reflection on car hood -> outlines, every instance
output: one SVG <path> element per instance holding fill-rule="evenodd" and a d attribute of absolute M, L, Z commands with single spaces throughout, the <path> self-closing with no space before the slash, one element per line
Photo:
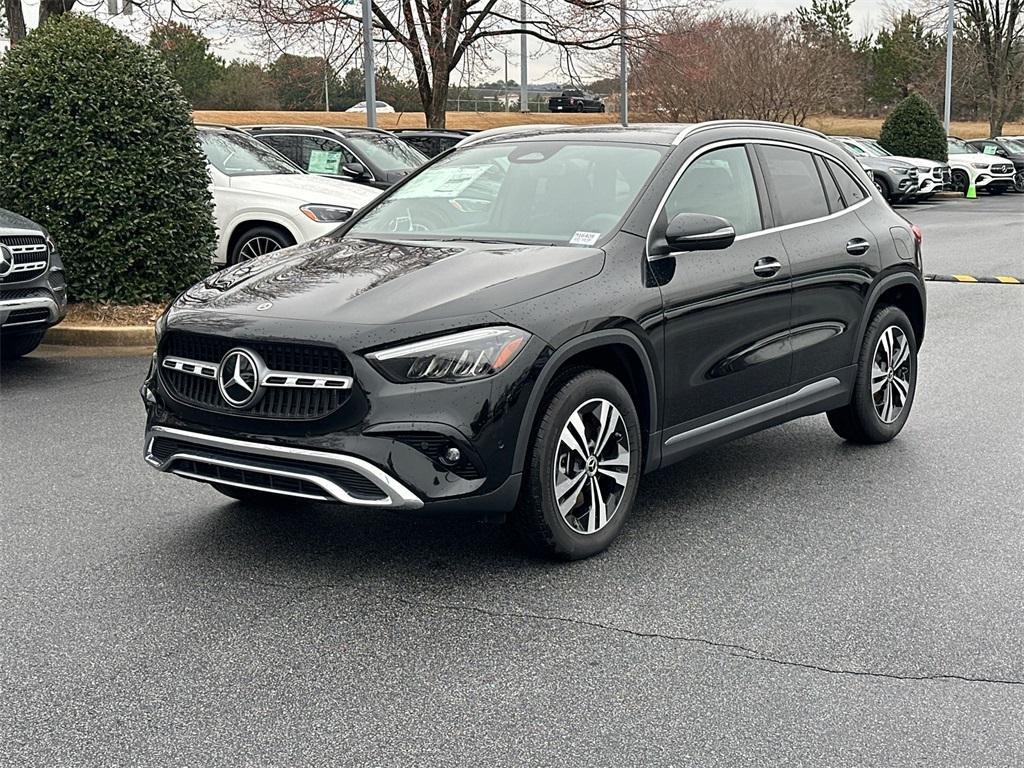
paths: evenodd
<path fill-rule="evenodd" d="M 282 197 L 292 198 L 302 203 L 332 204 L 358 208 L 365 205 L 377 197 L 379 191 L 366 186 L 336 179 L 310 174 L 289 174 L 249 175 L 231 177 L 230 184 L 231 188 Z"/>
<path fill-rule="evenodd" d="M 946 164 L 923 158 L 917 158 L 902 156 L 891 155 L 880 159 L 885 159 L 896 160 L 913 165 L 920 168 L 927 168 L 931 169 L 937 167 L 944 167 Z"/>
<path fill-rule="evenodd" d="M 442 319 L 483 313 L 547 293 L 598 275 L 604 264 L 604 252 L 591 248 L 455 242 L 389 242 L 328 237 L 267 255 L 220 272 L 186 292 L 175 304 L 180 309 L 220 310 L 233 314 L 255 314 L 258 306 L 260 318 L 327 321 L 333 323 L 378 325 Z"/>
<path fill-rule="evenodd" d="M 44 231 L 41 227 L 25 217 L 11 211 L 0 208 L 0 229 L 25 230 L 36 232 Z"/>

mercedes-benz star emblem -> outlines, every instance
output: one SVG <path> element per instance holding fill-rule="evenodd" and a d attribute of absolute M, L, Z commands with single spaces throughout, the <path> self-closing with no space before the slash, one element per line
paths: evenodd
<path fill-rule="evenodd" d="M 226 402 L 232 407 L 241 409 L 253 404 L 262 391 L 259 385 L 260 363 L 256 355 L 248 350 L 241 348 L 236 348 L 229 351 L 222 359 L 218 370 L 217 379 L 219 391 Z"/>
<path fill-rule="evenodd" d="M 14 256 L 12 251 L 6 246 L 0 243 L 0 278 L 6 277 L 8 275 L 14 270 Z"/>

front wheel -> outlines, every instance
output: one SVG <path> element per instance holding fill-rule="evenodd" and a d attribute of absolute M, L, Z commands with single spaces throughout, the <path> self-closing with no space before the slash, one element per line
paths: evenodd
<path fill-rule="evenodd" d="M 509 522 L 521 541 L 533 552 L 562 559 L 583 559 L 605 550 L 621 530 L 633 506 L 639 480 L 641 457 L 641 433 L 636 409 L 628 391 L 619 380 L 604 370 L 576 369 L 557 379 L 544 406 L 532 440 L 521 499 Z"/>
<path fill-rule="evenodd" d="M 966 171 L 962 170 L 953 170 L 951 178 L 953 191 L 959 192 L 967 196 L 970 186 L 970 179 Z"/>
<path fill-rule="evenodd" d="M 18 358 L 28 354 L 36 349 L 42 341 L 46 331 L 28 334 L 20 334 L 16 336 L 10 336 L 0 337 L 0 359 L 9 360 Z"/>
<path fill-rule="evenodd" d="M 856 443 L 869 444 L 888 442 L 898 435 L 908 418 L 916 391 L 917 369 L 917 350 L 915 334 L 906 314 L 896 306 L 886 306 L 879 309 L 872 317 L 863 340 L 851 402 L 847 406 L 827 412 L 828 419 L 834 431 L 845 440 Z"/>
<path fill-rule="evenodd" d="M 277 228 L 265 226 L 259 226 L 251 229 L 242 234 L 235 243 L 228 258 L 229 265 L 236 264 L 294 245 L 294 240 L 288 235 Z"/>
<path fill-rule="evenodd" d="M 886 181 L 876 175 L 873 180 L 874 185 L 885 201 L 890 202 L 892 198 L 892 194 Z"/>

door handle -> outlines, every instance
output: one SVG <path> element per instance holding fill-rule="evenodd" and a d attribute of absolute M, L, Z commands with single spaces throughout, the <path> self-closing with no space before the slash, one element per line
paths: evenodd
<path fill-rule="evenodd" d="M 782 264 L 776 259 L 772 257 L 767 257 L 759 259 L 755 263 L 753 269 L 754 274 L 760 277 L 772 277 L 782 269 Z"/>
<path fill-rule="evenodd" d="M 865 254 L 870 248 L 870 243 L 866 240 L 862 238 L 853 238 L 846 245 L 846 249 L 849 254 L 855 256 L 860 256 Z"/>

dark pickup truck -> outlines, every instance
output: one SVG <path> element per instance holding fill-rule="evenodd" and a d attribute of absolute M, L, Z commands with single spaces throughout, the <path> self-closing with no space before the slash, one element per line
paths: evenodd
<path fill-rule="evenodd" d="M 550 112 L 595 112 L 602 113 L 606 111 L 605 105 L 598 97 L 579 90 L 567 90 L 562 92 L 560 96 L 550 97 L 548 107 Z"/>

